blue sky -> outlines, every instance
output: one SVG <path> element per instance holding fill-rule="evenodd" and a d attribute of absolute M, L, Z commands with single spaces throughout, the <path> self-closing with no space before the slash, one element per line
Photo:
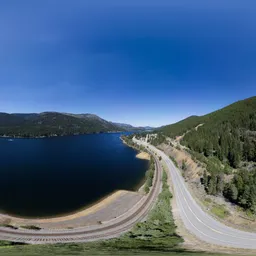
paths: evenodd
<path fill-rule="evenodd" d="M 213 1 L 186 0 L 166 1 L 136 0 L 122 1 L 118 0 L 34 1 L 11 1 L 0 2 L 0 112 L 31 112 L 54 111 L 80 113 L 94 113 L 108 120 L 129 123 L 136 125 L 148 125 L 157 126 L 172 123 L 193 114 L 201 115 L 210 112 L 233 102 L 256 94 L 256 1 L 217 0 Z"/>

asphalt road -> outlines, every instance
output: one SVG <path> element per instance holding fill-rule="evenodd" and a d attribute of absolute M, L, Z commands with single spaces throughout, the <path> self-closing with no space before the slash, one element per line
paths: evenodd
<path fill-rule="evenodd" d="M 117 237 L 126 232 L 130 230 L 136 223 L 141 221 L 145 218 L 152 208 L 157 199 L 159 193 L 161 188 L 162 167 L 157 157 L 154 156 L 155 159 L 156 169 L 153 182 L 153 186 L 148 194 L 142 198 L 142 200 L 127 212 L 123 215 L 116 218 L 109 222 L 94 226 L 87 227 L 75 228 L 71 230 L 64 229 L 60 230 L 56 230 L 44 229 L 36 231 L 35 230 L 19 229 L 15 230 L 7 227 L 0 227 L 0 240 L 5 240 L 9 241 L 22 242 L 34 244 L 55 243 L 85 242 L 99 240 L 107 239 Z"/>
<path fill-rule="evenodd" d="M 168 156 L 153 146 L 141 141 L 135 141 L 138 143 L 147 146 L 154 152 L 158 154 L 166 164 L 170 173 L 174 189 L 174 195 L 176 199 L 179 213 L 186 227 L 189 231 L 195 235 L 200 239 L 208 243 L 213 244 L 229 247 L 241 248 L 248 249 L 256 249 L 256 233 L 245 232 L 226 226 L 219 222 L 202 210 L 196 202 L 191 195 L 183 178 L 179 170 L 175 166 Z"/>

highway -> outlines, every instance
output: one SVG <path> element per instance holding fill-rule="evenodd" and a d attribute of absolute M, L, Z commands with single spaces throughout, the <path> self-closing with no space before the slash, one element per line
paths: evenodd
<path fill-rule="evenodd" d="M 219 245 L 227 247 L 241 248 L 246 249 L 256 249 L 256 233 L 245 232 L 224 225 L 216 220 L 208 214 L 202 210 L 191 195 L 183 178 L 180 172 L 173 163 L 167 155 L 153 146 L 145 142 L 134 139 L 134 141 L 146 147 L 147 146 L 154 152 L 159 156 L 161 156 L 163 161 L 165 162 L 169 172 L 170 172 L 174 190 L 174 195 L 176 199 L 178 210 L 184 224 L 187 229 L 201 240 L 211 244 Z"/>
<path fill-rule="evenodd" d="M 6 227 L 0 227 L 0 240 L 4 240 L 17 242 L 21 242 L 33 244 L 58 243 L 79 242 L 84 242 L 107 239 L 117 237 L 124 233 L 128 231 L 137 223 L 141 221 L 145 218 L 152 208 L 157 199 L 159 193 L 161 188 L 162 167 L 157 157 L 154 154 L 155 164 L 156 169 L 153 181 L 153 185 L 149 193 L 145 196 L 131 209 L 126 213 L 109 222 L 93 226 L 87 227 L 75 228 L 71 230 L 66 229 L 58 230 L 43 229 L 41 230 L 14 229 Z"/>

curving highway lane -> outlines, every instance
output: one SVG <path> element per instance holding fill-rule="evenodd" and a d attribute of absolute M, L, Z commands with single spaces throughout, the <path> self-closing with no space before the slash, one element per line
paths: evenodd
<path fill-rule="evenodd" d="M 200 206 L 196 202 L 191 195 L 183 178 L 179 170 L 175 166 L 168 156 L 160 150 L 149 144 L 145 142 L 134 139 L 135 142 L 144 146 L 148 146 L 150 150 L 158 154 L 166 164 L 170 173 L 174 189 L 174 194 L 176 198 L 179 213 L 186 228 L 200 239 L 208 243 L 213 244 L 229 247 L 248 249 L 256 249 L 256 233 L 245 232 L 227 226 L 219 222 L 202 210 Z"/>

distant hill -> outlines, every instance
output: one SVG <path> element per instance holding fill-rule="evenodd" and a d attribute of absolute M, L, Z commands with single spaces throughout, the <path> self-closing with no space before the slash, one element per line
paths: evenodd
<path fill-rule="evenodd" d="M 159 131 L 171 137 L 179 136 L 187 132 L 182 141 L 182 143 L 194 151 L 205 154 L 206 157 L 211 155 L 216 156 L 222 161 L 228 161 L 231 166 L 235 168 L 239 166 L 240 161 L 252 161 L 256 162 L 256 97 L 252 97 L 247 99 L 236 102 L 224 108 L 203 116 L 193 116 L 174 124 L 161 127 Z M 200 124 L 203 124 L 197 129 L 193 129 Z"/>
<path fill-rule="evenodd" d="M 146 127 L 142 127 L 147 130 L 153 130 L 157 128 L 149 126 L 148 126 L 144 126 Z"/>
<path fill-rule="evenodd" d="M 112 124 L 118 127 L 127 131 L 131 131 L 136 130 L 136 127 L 133 127 L 133 126 L 129 124 L 121 123 L 113 122 Z"/>
<path fill-rule="evenodd" d="M 126 131 L 150 131 L 154 129 L 155 129 L 155 128 L 147 126 L 145 127 L 135 127 L 129 124 L 122 123 L 118 123 L 114 122 L 116 123 L 112 123 L 116 126 L 120 128 L 125 130 Z"/>
<path fill-rule="evenodd" d="M 34 113 L 28 114 L 16 114 L 0 113 L 0 136 L 23 137 L 30 137 L 53 136 L 58 136 L 76 134 L 97 133 L 106 132 L 123 131 L 123 129 L 95 115 L 89 114 L 75 114 L 52 112 L 44 112 L 38 114 Z"/>

